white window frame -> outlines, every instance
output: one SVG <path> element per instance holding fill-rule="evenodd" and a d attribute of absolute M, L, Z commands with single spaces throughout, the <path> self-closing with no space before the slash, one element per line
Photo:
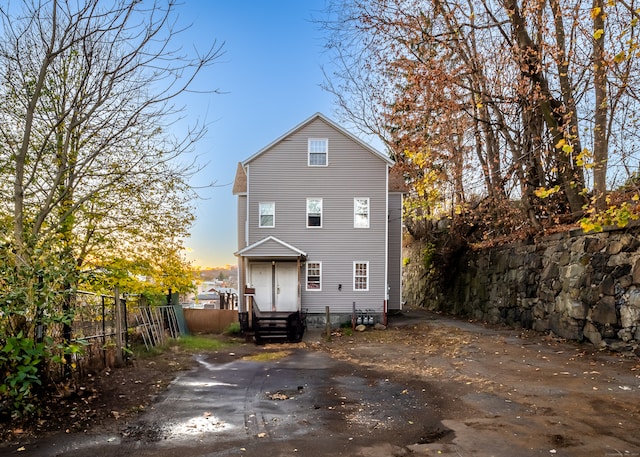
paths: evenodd
<path fill-rule="evenodd" d="M 309 228 L 322 228 L 323 224 L 323 199 L 321 198 L 307 198 L 306 201 L 306 227 Z M 309 208 L 310 210 L 309 205 L 311 201 L 319 201 L 320 209 L 320 225 L 310 225 L 309 222 L 309 216 L 312 214 L 318 214 L 316 213 L 310 213 Z"/>
<path fill-rule="evenodd" d="M 369 261 L 353 261 L 353 290 L 358 292 L 363 291 L 369 291 L 369 274 L 370 270 L 369 265 Z M 365 265 L 366 275 L 358 274 L 358 265 Z M 360 287 L 357 280 L 364 278 L 366 287 L 364 288 Z"/>
<path fill-rule="evenodd" d="M 311 262 L 307 261 L 306 276 L 306 290 L 314 292 L 322 290 L 322 262 Z M 309 288 L 309 273 L 312 265 L 317 265 L 318 275 L 313 275 L 318 277 L 318 288 Z"/>
<path fill-rule="evenodd" d="M 308 138 L 308 167 L 324 167 L 328 166 L 328 138 Z M 325 158 L 324 163 L 320 164 L 312 163 L 312 155 L 319 155 L 323 154 Z"/>
<path fill-rule="evenodd" d="M 259 202 L 258 220 L 258 224 L 259 228 L 275 228 L 275 220 L 276 216 L 275 209 L 275 202 Z M 267 209 L 270 205 L 271 209 L 272 223 L 271 225 L 263 225 L 262 220 L 263 212 L 263 208 Z M 269 215 L 268 213 L 264 213 L 264 215 Z"/>
<path fill-rule="evenodd" d="M 370 228 L 370 199 L 362 197 L 355 197 L 354 200 L 354 228 Z M 357 213 L 358 207 L 357 201 L 366 202 L 365 209 L 366 207 L 366 213 Z M 359 219 L 358 216 L 366 216 L 366 224 L 362 224 L 361 221 L 363 219 Z"/>

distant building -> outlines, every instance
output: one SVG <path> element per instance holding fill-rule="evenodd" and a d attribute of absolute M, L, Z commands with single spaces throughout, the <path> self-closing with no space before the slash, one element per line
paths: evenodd
<path fill-rule="evenodd" d="M 221 281 L 216 280 L 212 281 L 205 281 L 197 284 L 197 290 L 195 294 L 189 294 L 183 304 L 184 307 L 194 308 L 225 309 L 234 309 L 237 304 L 237 290 L 234 288 L 221 286 Z"/>

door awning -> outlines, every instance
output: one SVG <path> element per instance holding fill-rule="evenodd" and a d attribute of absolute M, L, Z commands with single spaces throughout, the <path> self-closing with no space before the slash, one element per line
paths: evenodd
<path fill-rule="evenodd" d="M 307 253 L 273 236 L 269 236 L 236 252 L 235 255 L 240 257 L 253 258 L 265 260 L 274 259 L 297 259 L 306 260 Z"/>

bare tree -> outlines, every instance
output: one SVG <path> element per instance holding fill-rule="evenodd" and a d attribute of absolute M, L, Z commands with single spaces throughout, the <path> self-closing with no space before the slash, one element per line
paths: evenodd
<path fill-rule="evenodd" d="M 455 183 L 456 195 L 468 198 L 486 197 L 494 211 L 488 218 L 495 224 L 510 223 L 514 202 L 519 200 L 532 225 L 539 228 L 542 220 L 575 221 L 588 209 L 590 194 L 599 212 L 606 208 L 606 191 L 637 174 L 638 99 L 637 10 L 635 3 L 570 0 L 537 0 L 529 3 L 512 0 L 423 1 L 417 0 L 334 0 L 323 24 L 327 32 L 327 47 L 333 58 L 333 72 L 327 72 L 326 88 L 335 95 L 342 114 L 363 129 L 384 137 L 395 158 L 401 160 L 404 149 L 428 152 L 430 170 L 447 170 L 435 185 L 442 189 Z M 468 170 L 482 170 L 482 182 Z"/>
<path fill-rule="evenodd" d="M 100 233 L 98 227 L 112 228 L 122 212 L 138 222 L 143 218 L 165 218 L 174 211 L 185 220 L 189 219 L 179 205 L 169 208 L 145 205 L 142 196 L 154 201 L 154 193 L 161 191 L 165 202 L 189 190 L 185 180 L 195 170 L 190 166 L 180 166 L 175 159 L 187 152 L 204 131 L 204 126 L 197 127 L 181 139 L 171 139 L 165 131 L 179 110 L 173 103 L 178 95 L 188 90 L 201 70 L 214 62 L 221 55 L 221 46 L 215 43 L 203 53 L 190 56 L 177 46 L 175 39 L 181 30 L 176 29 L 174 1 L 151 3 L 123 0 L 108 3 L 98 0 L 83 2 L 56 0 L 42 2 L 33 0 L 18 11 L 14 8 L 0 8 L 2 35 L 0 42 L 2 121 L 0 131 L 4 161 L 12 187 L 3 189 L 6 201 L 13 201 L 13 239 L 20 256 L 26 258 L 27 240 L 62 231 L 68 236 L 81 236 L 86 240 L 78 255 L 79 264 L 84 259 L 91 234 Z M 185 227 L 174 219 L 175 227 Z M 119 222 L 118 229 L 127 226 Z"/>
<path fill-rule="evenodd" d="M 194 125 L 181 136 L 172 135 L 169 127 L 181 117 L 182 108 L 175 105 L 179 95 L 191 90 L 198 75 L 222 55 L 222 46 L 214 41 L 203 52 L 182 50 L 176 39 L 184 29 L 178 28 L 175 1 L 33 0 L 16 5 L 0 6 L 0 216 L 0 345 L 9 337 L 35 338 L 35 327 L 45 328 L 44 321 L 64 323 L 64 337 L 70 341 L 69 322 L 73 315 L 73 292 L 83 271 L 110 268 L 118 270 L 123 281 L 133 272 L 188 275 L 187 264 L 180 256 L 182 242 L 194 217 L 191 202 L 195 195 L 188 178 L 199 169 L 195 161 L 187 155 L 206 131 L 206 125 Z M 16 400 L 29 411 L 30 394 Z M 29 393 L 36 375 L 23 381 Z M 214 88 L 204 88 L 207 93 L 216 93 Z"/>

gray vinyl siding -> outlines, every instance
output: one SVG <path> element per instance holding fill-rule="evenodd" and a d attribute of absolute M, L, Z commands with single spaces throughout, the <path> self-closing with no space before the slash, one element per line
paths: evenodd
<path fill-rule="evenodd" d="M 330 306 L 332 313 L 350 313 L 354 300 L 358 309 L 373 309 L 382 313 L 386 293 L 387 191 L 387 163 L 356 142 L 320 119 L 316 119 L 252 160 L 248 165 L 249 245 L 271 235 L 307 253 L 307 261 L 322 261 L 322 291 L 306 291 L 306 264 L 301 276 L 304 280 L 302 295 L 302 307 L 312 313 L 324 313 L 325 306 Z M 307 166 L 307 150 L 308 138 L 328 138 L 328 166 L 312 167 Z M 306 228 L 306 201 L 308 197 L 323 198 L 322 228 Z M 354 197 L 370 198 L 370 227 L 366 229 L 354 229 Z M 353 291 L 353 261 L 369 261 L 369 291 Z M 258 228 L 258 205 L 260 201 L 275 201 L 275 228 Z"/>
<path fill-rule="evenodd" d="M 388 275 L 389 289 L 388 310 L 398 310 L 402 309 L 401 303 L 402 301 L 402 212 L 402 193 L 389 193 L 389 210 L 388 255 Z"/>
<path fill-rule="evenodd" d="M 239 250 L 247 246 L 246 243 L 246 228 L 247 210 L 246 212 L 247 204 L 247 195 L 239 195 L 237 202 L 237 246 L 238 250 Z"/>
<path fill-rule="evenodd" d="M 295 252 L 285 247 L 273 240 L 269 240 L 269 241 L 262 243 L 258 246 L 252 248 L 251 251 L 250 257 L 258 257 L 271 258 L 275 259 L 283 257 L 289 258 L 294 256 L 297 254 Z"/>
<path fill-rule="evenodd" d="M 238 195 L 237 204 L 237 247 L 239 251 L 246 246 L 246 228 L 247 210 L 246 212 L 247 204 L 247 195 Z M 246 282 L 244 276 L 245 272 L 243 266 L 243 257 L 237 257 L 238 265 L 238 282 L 239 300 L 240 310 L 244 310 L 244 297 L 243 293 Z"/>

